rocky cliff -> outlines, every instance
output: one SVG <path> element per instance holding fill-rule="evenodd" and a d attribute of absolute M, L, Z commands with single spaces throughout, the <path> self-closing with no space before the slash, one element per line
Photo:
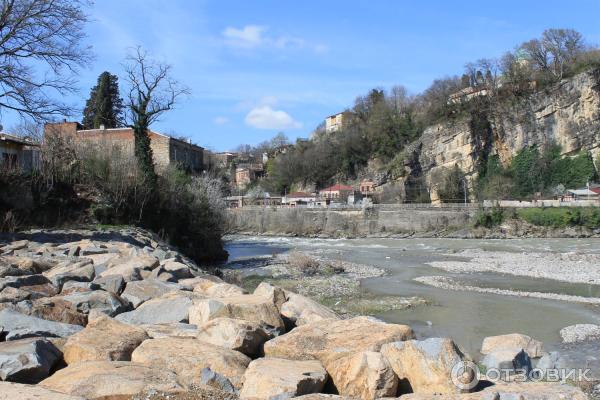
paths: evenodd
<path fill-rule="evenodd" d="M 446 168 L 452 168 L 456 165 L 466 174 L 472 187 L 479 163 L 484 156 L 497 154 L 505 166 L 519 150 L 531 145 L 541 146 L 553 142 L 560 145 L 564 155 L 572 155 L 582 151 L 590 151 L 595 157 L 600 155 L 600 69 L 592 69 L 536 92 L 526 97 L 500 102 L 483 111 L 474 114 L 466 115 L 428 127 L 420 138 L 407 148 L 407 165 L 412 179 L 405 179 L 407 186 L 417 178 L 421 178 L 427 185 L 431 193 L 432 202 L 438 200 L 437 189 L 440 173 Z"/>

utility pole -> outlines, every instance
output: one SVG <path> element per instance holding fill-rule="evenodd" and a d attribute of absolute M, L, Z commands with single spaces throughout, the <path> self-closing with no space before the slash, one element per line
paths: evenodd
<path fill-rule="evenodd" d="M 467 201 L 467 191 L 466 178 L 467 177 L 463 178 L 463 183 L 464 199 L 464 203 L 466 207 Z"/>

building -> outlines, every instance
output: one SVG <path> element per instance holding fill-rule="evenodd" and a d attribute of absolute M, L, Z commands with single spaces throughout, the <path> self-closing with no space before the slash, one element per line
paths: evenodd
<path fill-rule="evenodd" d="M 40 145 L 28 139 L 19 137 L 0 132 L 0 168 L 5 169 L 19 169 L 23 171 L 31 171 L 39 168 L 40 162 Z"/>
<path fill-rule="evenodd" d="M 204 149 L 186 140 L 174 138 L 164 134 L 149 130 L 149 134 L 154 163 L 159 170 L 171 165 L 177 165 L 192 172 L 201 172 L 204 168 Z M 59 135 L 64 138 L 70 139 L 76 143 L 104 145 L 111 146 L 118 145 L 125 154 L 133 156 L 135 149 L 134 133 L 132 128 L 118 128 L 106 129 L 102 127 L 98 129 L 84 130 L 78 122 L 66 122 L 59 123 L 50 123 L 45 125 L 44 132 L 46 138 L 53 135 Z"/>
<path fill-rule="evenodd" d="M 303 192 L 292 192 L 283 197 L 282 204 L 292 206 L 292 207 L 297 206 L 313 204 L 316 202 L 317 198 L 315 194 Z"/>
<path fill-rule="evenodd" d="M 320 190 L 319 193 L 320 197 L 324 198 L 328 200 L 337 200 L 342 202 L 346 201 L 349 194 L 354 192 L 354 188 L 351 186 L 337 184 L 330 187 Z"/>
<path fill-rule="evenodd" d="M 351 117 L 351 112 L 345 111 L 340 113 L 329 116 L 325 119 L 325 133 L 331 133 L 336 132 L 342 129 L 349 121 Z"/>
<path fill-rule="evenodd" d="M 363 196 L 372 196 L 375 190 L 375 184 L 373 181 L 367 180 L 366 179 L 360 182 L 360 191 Z"/>
<path fill-rule="evenodd" d="M 569 190 L 566 192 L 575 200 L 597 200 L 600 198 L 600 194 L 594 191 L 587 188 L 583 189 Z"/>
<path fill-rule="evenodd" d="M 267 193 L 260 196 L 229 196 L 224 199 L 226 204 L 228 208 L 241 208 L 247 206 L 280 206 L 282 203 L 282 197 L 278 196 L 271 196 Z"/>
<path fill-rule="evenodd" d="M 253 171 L 249 168 L 245 167 L 238 167 L 240 168 L 236 168 L 235 175 L 235 182 L 238 187 L 244 187 L 251 183 L 255 178 Z"/>

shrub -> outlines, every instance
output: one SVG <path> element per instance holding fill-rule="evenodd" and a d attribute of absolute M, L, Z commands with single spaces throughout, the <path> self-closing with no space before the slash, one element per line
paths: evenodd
<path fill-rule="evenodd" d="M 563 228 L 569 226 L 581 226 L 593 229 L 600 227 L 600 209 L 595 207 L 575 208 L 528 208 L 520 209 L 516 212 L 520 218 L 534 225 L 558 228 Z"/>
<path fill-rule="evenodd" d="M 294 251 L 289 253 L 288 258 L 288 262 L 290 266 L 305 275 L 315 275 L 319 273 L 320 265 L 319 261 L 305 254 L 298 252 Z"/>
<path fill-rule="evenodd" d="M 480 226 L 488 228 L 492 228 L 499 225 L 503 222 L 504 218 L 504 211 L 498 207 L 494 207 L 491 211 L 480 209 L 475 217 L 475 226 Z"/>

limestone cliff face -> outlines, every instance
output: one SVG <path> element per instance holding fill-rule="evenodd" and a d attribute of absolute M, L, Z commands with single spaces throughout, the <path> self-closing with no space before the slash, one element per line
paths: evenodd
<path fill-rule="evenodd" d="M 408 147 L 408 160 L 407 165 L 413 178 L 419 176 L 428 185 L 433 202 L 438 200 L 437 190 L 442 172 L 446 168 L 453 168 L 456 164 L 467 176 L 467 181 L 472 185 L 476 176 L 479 163 L 483 154 L 497 154 L 503 164 L 507 165 L 517 152 L 527 146 L 534 145 L 543 146 L 554 141 L 561 146 L 564 155 L 574 155 L 581 151 L 590 151 L 596 158 L 600 153 L 600 69 L 595 69 L 580 74 L 514 102 L 493 107 L 491 111 L 476 115 L 472 115 L 437 124 L 426 128 L 422 137 Z"/>

